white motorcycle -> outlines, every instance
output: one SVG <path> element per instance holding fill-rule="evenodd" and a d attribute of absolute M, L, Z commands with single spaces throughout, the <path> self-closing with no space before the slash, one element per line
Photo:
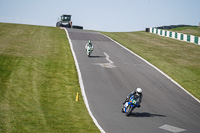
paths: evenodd
<path fill-rule="evenodd" d="M 93 48 L 91 47 L 87 47 L 86 52 L 86 53 L 88 56 L 89 57 L 90 57 L 93 50 Z"/>

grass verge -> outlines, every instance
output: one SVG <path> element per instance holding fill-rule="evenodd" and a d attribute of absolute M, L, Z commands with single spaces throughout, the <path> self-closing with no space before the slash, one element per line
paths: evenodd
<path fill-rule="evenodd" d="M 70 48 L 65 31 L 58 28 L 12 24 L 0 23 L 0 133 L 10 133 L 27 132 L 36 133 L 75 132 L 87 133 L 90 132 L 99 132 L 98 128 L 96 127 L 88 113 L 81 95 L 79 96 L 80 102 L 75 102 L 76 93 L 81 94 L 76 70 Z"/>
<path fill-rule="evenodd" d="M 164 37 L 159 36 L 149 33 L 141 31 L 142 32 L 123 32 L 125 33 L 115 32 L 111 33 L 107 32 L 101 32 L 104 34 L 110 37 L 123 45 L 134 52 L 142 57 L 157 67 L 172 78 L 182 86 L 200 100 L 200 86 L 199 88 L 200 82 L 200 46 L 193 44 Z"/>

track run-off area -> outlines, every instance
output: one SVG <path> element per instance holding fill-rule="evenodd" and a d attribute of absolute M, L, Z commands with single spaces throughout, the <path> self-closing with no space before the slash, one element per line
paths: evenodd
<path fill-rule="evenodd" d="M 80 86 L 82 90 L 82 94 L 86 105 L 91 116 L 101 132 L 114 133 L 131 133 L 135 132 L 140 133 L 182 133 L 199 133 L 200 129 L 200 104 L 198 100 L 196 100 L 179 86 L 148 63 L 139 57 L 105 36 L 97 32 L 72 29 L 68 29 L 66 30 L 76 65 L 79 77 Z M 130 92 L 136 89 L 138 87 L 143 88 L 143 100 L 140 108 L 136 108 L 128 118 L 121 111 L 122 103 Z M 85 52 L 85 45 L 89 39 L 93 42 L 94 50 L 89 59 Z"/>

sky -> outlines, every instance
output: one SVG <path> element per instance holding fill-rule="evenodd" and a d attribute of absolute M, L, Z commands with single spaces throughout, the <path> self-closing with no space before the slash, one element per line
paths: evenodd
<path fill-rule="evenodd" d="M 145 30 L 145 28 L 162 26 L 169 25 L 176 25 L 180 24 L 193 25 L 199 25 L 200 21 L 200 0 L 0 0 L 0 22 L 9 23 L 15 23 L 35 25 L 50 26 L 55 27 L 58 20 L 62 14 L 68 14 L 73 15 L 71 19 L 74 25 L 83 26 L 84 29 L 111 32 L 119 32 L 140 31 Z"/>

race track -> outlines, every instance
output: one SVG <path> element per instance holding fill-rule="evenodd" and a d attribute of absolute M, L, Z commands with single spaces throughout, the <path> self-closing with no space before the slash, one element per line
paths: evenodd
<path fill-rule="evenodd" d="M 195 100 L 170 80 L 147 63 L 109 39 L 101 34 L 95 32 L 71 29 L 67 29 L 78 63 L 82 77 L 83 83 L 89 106 L 94 117 L 105 132 L 110 133 L 176 133 L 200 133 L 200 103 Z M 121 111 L 122 103 L 130 92 L 137 88 L 138 87 L 143 88 L 143 100 L 140 108 L 136 108 L 133 112 L 130 117 L 126 117 Z M 85 53 L 85 45 L 89 39 L 93 42 L 94 51 L 89 59 Z"/>

